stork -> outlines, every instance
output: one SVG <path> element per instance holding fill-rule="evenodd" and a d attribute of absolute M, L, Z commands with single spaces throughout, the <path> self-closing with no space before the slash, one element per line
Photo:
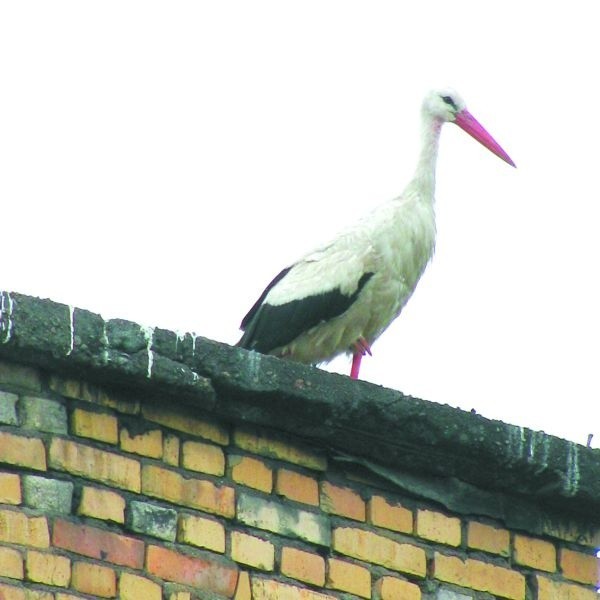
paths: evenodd
<path fill-rule="evenodd" d="M 343 353 L 351 353 L 353 357 L 350 378 L 358 378 L 362 356 L 371 353 L 372 344 L 401 312 L 409 299 L 434 252 L 436 228 L 434 206 L 435 173 L 441 127 L 446 122 L 454 123 L 511 166 L 516 166 L 508 155 L 467 109 L 461 97 L 453 90 L 431 91 L 424 99 L 421 112 L 422 128 L 421 148 L 414 176 L 400 196 L 377 207 L 356 224 L 281 271 L 268 285 L 241 322 L 243 334 L 238 343 L 240 347 L 309 364 L 326 362 Z"/>

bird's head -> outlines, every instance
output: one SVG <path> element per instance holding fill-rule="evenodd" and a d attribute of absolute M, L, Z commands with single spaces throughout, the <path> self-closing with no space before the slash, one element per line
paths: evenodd
<path fill-rule="evenodd" d="M 423 111 L 430 119 L 440 122 L 450 122 L 454 123 L 495 154 L 512 166 L 516 166 L 509 156 L 485 129 L 469 112 L 463 99 L 454 90 L 444 89 L 429 92 L 423 102 Z"/>

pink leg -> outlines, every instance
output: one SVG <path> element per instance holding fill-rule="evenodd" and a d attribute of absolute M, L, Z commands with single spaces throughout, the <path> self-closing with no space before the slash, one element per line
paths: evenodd
<path fill-rule="evenodd" d="M 370 346 L 366 339 L 361 336 L 354 344 L 354 350 L 351 372 L 350 377 L 353 379 L 358 379 L 361 361 L 363 356 L 367 354 L 372 355 Z"/>
<path fill-rule="evenodd" d="M 359 371 L 363 353 L 358 351 L 353 354 L 353 357 L 351 371 L 350 375 L 351 379 L 358 379 Z"/>

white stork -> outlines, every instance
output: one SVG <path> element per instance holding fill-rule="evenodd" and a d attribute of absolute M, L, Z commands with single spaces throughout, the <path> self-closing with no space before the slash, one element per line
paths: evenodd
<path fill-rule="evenodd" d="M 441 127 L 446 122 L 454 123 L 510 165 L 515 166 L 511 158 L 467 110 L 463 101 L 453 90 L 429 92 L 422 104 L 422 145 L 414 177 L 400 196 L 375 208 L 354 226 L 347 229 L 331 241 L 313 251 L 279 273 L 266 288 L 240 324 L 244 333 L 238 343 L 241 347 L 310 364 L 325 362 L 342 353 L 353 353 L 351 377 L 358 378 L 361 359 L 366 353 L 371 354 L 371 345 L 400 313 L 412 294 L 434 251 L 436 231 L 434 205 L 435 171 Z"/>

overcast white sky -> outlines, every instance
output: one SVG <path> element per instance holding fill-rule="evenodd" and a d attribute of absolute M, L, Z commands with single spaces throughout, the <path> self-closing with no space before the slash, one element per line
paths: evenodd
<path fill-rule="evenodd" d="M 362 378 L 412 395 L 586 443 L 588 433 L 595 433 L 593 446 L 600 446 L 598 227 L 600 220 L 597 141 L 600 135 L 598 68 L 600 45 L 596 3 L 578 0 L 568 3 L 395 2 L 338 0 L 186 2 L 74 1 L 0 3 L 0 288 L 48 298 L 101 313 L 235 343 L 241 318 L 265 285 L 279 270 L 381 202 L 400 193 L 413 172 L 418 145 L 418 112 L 423 93 L 430 88 L 449 85 L 461 92 L 471 110 L 518 164 L 512 169 L 452 125 L 443 130 L 438 167 L 438 238 L 436 255 L 404 313 L 373 347 L 374 357 L 363 360 Z M 348 374 L 349 360 L 343 359 L 328 367 Z"/>

